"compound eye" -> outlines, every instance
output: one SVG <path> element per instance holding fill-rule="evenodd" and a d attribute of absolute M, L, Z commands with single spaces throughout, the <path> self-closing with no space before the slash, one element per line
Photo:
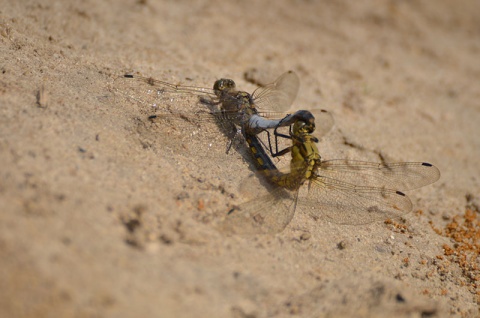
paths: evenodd
<path fill-rule="evenodd" d="M 307 129 L 309 133 L 313 133 L 314 132 L 316 127 L 315 128 L 315 123 L 309 123 L 311 124 L 307 125 L 306 129 Z"/>
<path fill-rule="evenodd" d="M 225 81 L 224 79 L 220 79 L 220 80 L 215 81 L 213 88 L 216 91 L 222 91 L 224 88 L 224 81 Z"/>
<path fill-rule="evenodd" d="M 230 89 L 236 88 L 235 87 L 236 85 L 234 81 L 232 80 L 226 80 L 225 82 L 225 86 L 229 88 Z"/>

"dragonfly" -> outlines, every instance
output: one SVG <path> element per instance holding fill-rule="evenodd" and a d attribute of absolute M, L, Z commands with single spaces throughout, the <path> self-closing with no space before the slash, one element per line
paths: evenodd
<path fill-rule="evenodd" d="M 351 225 L 366 224 L 377 221 L 398 218 L 410 212 L 413 206 L 411 201 L 403 191 L 413 190 L 433 183 L 440 178 L 440 170 L 430 163 L 418 162 L 378 163 L 345 159 L 323 160 L 317 147 L 318 138 L 313 135 L 316 128 L 315 117 L 306 110 L 299 116 L 287 116 L 284 121 L 292 123 L 289 128 L 289 136 L 273 130 L 275 137 L 290 139 L 290 147 L 274 152 L 274 155 L 284 156 L 289 153 L 291 157 L 289 171 L 283 172 L 277 168 L 255 134 L 244 133 L 260 172 L 271 183 L 269 193 L 239 205 L 230 210 L 220 228 L 224 231 L 244 234 L 267 233 L 279 233 L 289 224 L 297 210 L 306 212 L 316 219 L 324 219 L 334 223 Z"/>
<path fill-rule="evenodd" d="M 130 74 L 126 74 L 115 80 L 114 87 L 116 95 L 139 104 L 141 110 L 151 122 L 170 125 L 172 133 L 177 133 L 181 138 L 185 138 L 187 144 L 191 144 L 193 137 L 206 134 L 204 139 L 209 145 L 202 150 L 209 152 L 211 146 L 220 143 L 218 129 L 230 140 L 227 144 L 227 152 L 229 151 L 233 143 L 241 138 L 241 127 L 252 134 L 256 134 L 267 129 L 281 125 L 280 120 L 285 117 L 298 92 L 299 86 L 299 79 L 295 72 L 287 71 L 271 83 L 257 89 L 251 94 L 237 89 L 234 80 L 223 78 L 215 81 L 213 88 L 208 88 L 175 84 L 151 78 Z M 185 100 L 192 101 L 199 101 L 207 107 L 195 108 L 190 108 L 181 102 Z M 213 122 L 217 125 L 209 125 Z"/>

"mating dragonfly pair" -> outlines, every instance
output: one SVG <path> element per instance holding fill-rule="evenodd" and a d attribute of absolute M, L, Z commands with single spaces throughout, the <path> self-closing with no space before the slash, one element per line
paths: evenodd
<path fill-rule="evenodd" d="M 330 113 L 324 110 L 298 111 L 291 114 L 287 112 L 296 97 L 299 86 L 298 76 L 290 70 L 273 82 L 257 89 L 251 94 L 237 90 L 233 79 L 220 79 L 215 82 L 213 89 L 179 85 L 133 75 L 125 75 L 115 83 L 116 92 L 128 98 L 151 105 L 156 111 L 149 119 L 182 119 L 182 125 L 187 126 L 213 120 L 232 141 L 239 136 L 239 131 L 247 143 L 259 171 L 271 184 L 271 190 L 266 194 L 239 205 L 229 211 L 221 226 L 224 231 L 243 233 L 273 233 L 282 231 L 289 223 L 296 211 L 303 210 L 314 217 L 341 224 L 364 224 L 389 218 L 396 218 L 410 212 L 412 208 L 411 200 L 401 191 L 413 190 L 437 181 L 440 176 L 439 170 L 431 164 L 422 162 L 378 163 L 341 159 L 323 161 L 315 143 L 333 127 L 333 119 Z M 160 104 L 165 100 L 173 101 L 184 96 L 195 96 L 207 107 L 195 112 L 187 112 Z M 272 158 L 290 156 L 290 167 L 285 171 L 278 169 Z M 286 145 L 283 149 L 278 149 L 281 144 Z"/>

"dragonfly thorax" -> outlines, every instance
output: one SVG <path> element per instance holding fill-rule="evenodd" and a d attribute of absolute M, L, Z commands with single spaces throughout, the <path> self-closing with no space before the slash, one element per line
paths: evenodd
<path fill-rule="evenodd" d="M 244 111 L 250 109 L 255 111 L 251 114 L 256 113 L 257 113 L 252 95 L 246 92 L 241 91 L 237 93 L 235 97 L 236 97 L 238 104 L 238 111 L 242 110 Z"/>

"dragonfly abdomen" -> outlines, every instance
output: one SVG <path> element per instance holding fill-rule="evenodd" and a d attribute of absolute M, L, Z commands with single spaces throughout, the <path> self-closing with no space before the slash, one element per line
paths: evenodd
<path fill-rule="evenodd" d="M 296 190 L 301 183 L 303 176 L 301 173 L 297 174 L 291 173 L 283 173 L 279 171 L 268 155 L 267 155 L 262 146 L 256 135 L 249 134 L 245 134 L 245 138 L 249 146 L 251 152 L 254 158 L 257 168 L 262 174 L 266 176 L 269 181 L 277 185 L 285 188 L 291 190 Z"/>

